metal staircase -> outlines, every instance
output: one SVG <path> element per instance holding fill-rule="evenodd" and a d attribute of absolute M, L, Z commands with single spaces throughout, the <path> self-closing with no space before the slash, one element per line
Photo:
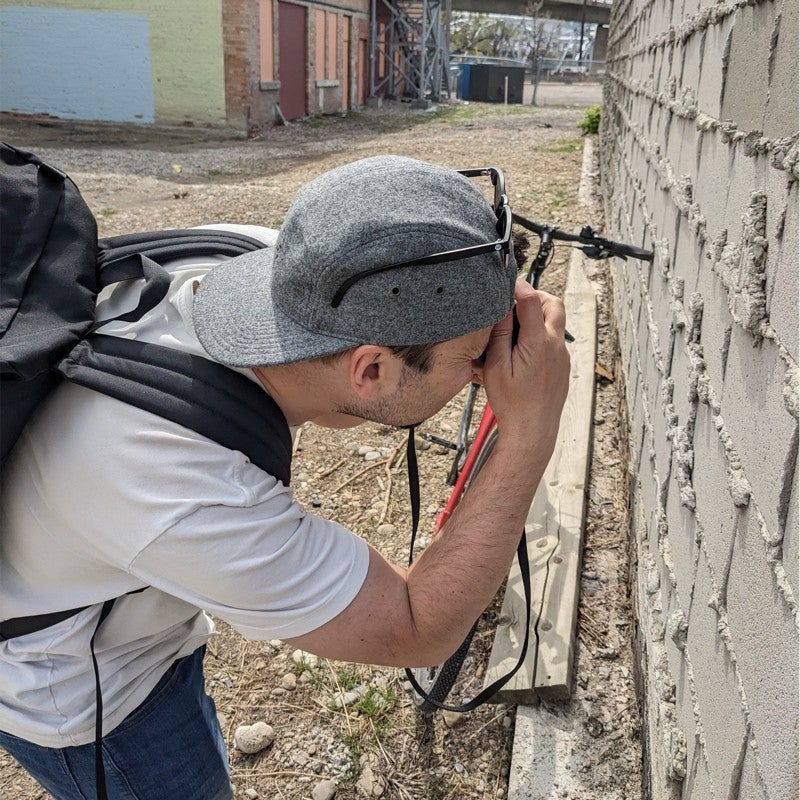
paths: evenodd
<path fill-rule="evenodd" d="M 370 100 L 382 97 L 393 99 L 410 98 L 421 103 L 438 102 L 445 96 L 450 99 L 448 36 L 451 0 L 424 0 L 420 2 L 406 2 L 402 0 L 372 0 L 371 8 L 370 53 Z"/>

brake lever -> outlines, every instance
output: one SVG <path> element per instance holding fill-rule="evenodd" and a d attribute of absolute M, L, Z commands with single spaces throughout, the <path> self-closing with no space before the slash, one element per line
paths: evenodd
<path fill-rule="evenodd" d="M 615 253 L 601 245 L 592 244 L 594 245 L 583 245 L 578 248 L 589 258 L 593 260 L 606 260 L 616 255 L 618 257 L 624 260 L 627 260 L 627 256 Z"/>

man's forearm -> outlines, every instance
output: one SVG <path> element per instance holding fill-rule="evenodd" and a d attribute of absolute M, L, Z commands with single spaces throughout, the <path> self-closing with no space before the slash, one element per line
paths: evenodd
<path fill-rule="evenodd" d="M 451 654 L 463 640 L 471 625 L 490 602 L 507 573 L 521 535 L 533 496 L 552 452 L 552 445 L 548 440 L 522 448 L 505 440 L 501 434 L 491 455 L 441 532 L 425 550 L 409 571 L 407 578 L 410 608 L 421 651 L 431 651 L 426 661 L 437 663 Z"/>

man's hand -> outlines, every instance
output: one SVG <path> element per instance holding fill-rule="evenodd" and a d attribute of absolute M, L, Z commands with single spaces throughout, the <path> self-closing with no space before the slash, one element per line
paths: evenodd
<path fill-rule="evenodd" d="M 487 351 L 483 374 L 488 399 L 497 418 L 501 438 L 510 437 L 518 446 L 525 443 L 552 448 L 554 444 L 569 383 L 569 355 L 565 345 L 564 333 L 566 318 L 563 302 L 559 298 L 534 289 L 521 278 L 516 285 L 516 313 L 519 323 L 519 332 L 516 344 L 512 346 L 512 312 L 493 329 Z"/>

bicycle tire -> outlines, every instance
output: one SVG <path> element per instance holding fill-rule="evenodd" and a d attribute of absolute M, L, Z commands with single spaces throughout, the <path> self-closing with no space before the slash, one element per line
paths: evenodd
<path fill-rule="evenodd" d="M 438 704 L 444 703 L 458 678 L 477 628 L 479 620 L 476 620 L 463 642 L 452 655 L 438 666 L 412 669 L 413 676 L 424 692 L 424 696 L 415 690 L 412 693 L 413 700 L 420 713 L 431 714 L 439 708 Z M 484 465 L 496 443 L 498 432 L 495 427 L 485 441 L 476 459 L 472 474 L 464 490 L 464 494 L 470 487 L 472 482 Z"/>

